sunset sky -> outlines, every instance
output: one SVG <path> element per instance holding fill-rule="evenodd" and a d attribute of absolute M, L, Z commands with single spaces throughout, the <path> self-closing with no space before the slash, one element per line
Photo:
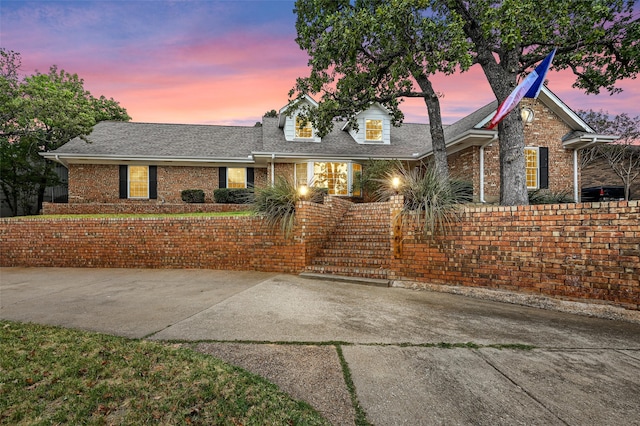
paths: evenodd
<path fill-rule="evenodd" d="M 307 56 L 296 44 L 294 1 L 261 0 L 249 1 L 144 0 L 136 1 L 28 1 L 0 0 L 0 47 L 21 53 L 23 74 L 33 74 L 36 70 L 46 73 L 52 64 L 84 79 L 86 89 L 97 97 L 101 95 L 118 100 L 134 121 L 147 122 L 253 125 L 266 111 L 286 106 L 288 92 L 294 85 L 296 77 L 308 75 Z M 445 95 L 441 100 L 444 123 L 451 123 L 494 99 L 480 67 L 475 67 L 462 75 L 434 77 L 434 88 Z M 620 85 L 625 90 L 619 95 L 586 96 L 572 87 L 572 74 L 549 72 L 549 88 L 574 109 L 601 109 L 613 114 L 626 112 L 633 116 L 640 115 L 640 80 L 623 81 Z M 406 122 L 427 122 L 426 106 L 419 99 L 403 103 Z"/>

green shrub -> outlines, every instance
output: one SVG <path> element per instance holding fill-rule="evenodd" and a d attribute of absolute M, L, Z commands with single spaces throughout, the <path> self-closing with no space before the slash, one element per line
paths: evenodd
<path fill-rule="evenodd" d="M 181 197 L 184 202 L 189 203 L 204 203 L 205 199 L 204 191 L 199 189 L 189 189 L 181 191 Z"/>
<path fill-rule="evenodd" d="M 362 172 L 357 174 L 352 188 L 353 192 L 361 191 L 362 196 L 366 202 L 375 199 L 376 195 L 380 190 L 383 185 L 382 180 L 386 178 L 389 174 L 402 166 L 399 160 L 376 160 L 370 159 L 362 168 Z"/>
<path fill-rule="evenodd" d="M 216 203 L 229 204 L 249 204 L 253 202 L 254 191 L 253 188 L 222 188 L 214 190 L 214 199 Z"/>
<path fill-rule="evenodd" d="M 307 195 L 301 196 L 296 186 L 289 180 L 279 175 L 273 186 L 269 186 L 256 188 L 253 206 L 254 212 L 265 219 L 267 226 L 273 229 L 279 228 L 288 237 L 293 230 L 295 225 L 295 207 L 297 202 L 303 200 L 315 202 L 322 202 L 325 193 L 322 188 L 308 187 L 309 191 Z"/>
<path fill-rule="evenodd" d="M 538 204 L 555 204 L 574 203 L 575 201 L 570 194 L 570 190 L 566 190 L 557 192 L 553 192 L 547 189 L 538 189 L 536 190 L 532 190 L 528 192 L 529 202 L 531 205 Z"/>

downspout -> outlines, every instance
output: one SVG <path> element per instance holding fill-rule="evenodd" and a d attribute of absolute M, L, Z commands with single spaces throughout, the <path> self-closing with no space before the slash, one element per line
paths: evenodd
<path fill-rule="evenodd" d="M 276 156 L 275 153 L 273 153 L 271 159 L 272 157 L 271 168 L 271 185 L 272 187 L 275 186 L 275 160 Z"/>
<path fill-rule="evenodd" d="M 479 150 L 480 162 L 480 203 L 486 203 L 484 196 L 484 151 L 485 147 L 497 140 L 498 136 L 496 133 L 492 138 L 492 139 L 485 143 L 481 145 Z"/>

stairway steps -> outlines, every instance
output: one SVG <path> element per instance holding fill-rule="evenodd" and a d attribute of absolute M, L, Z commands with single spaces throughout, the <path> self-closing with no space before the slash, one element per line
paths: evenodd
<path fill-rule="evenodd" d="M 305 270 L 304 275 L 325 277 L 330 280 L 335 276 L 337 281 L 343 281 L 349 277 L 358 280 L 378 280 L 383 283 L 387 282 L 388 268 L 390 264 L 391 244 L 389 220 L 380 220 L 384 215 L 388 215 L 387 211 L 379 205 L 375 204 L 354 204 L 340 220 L 329 239 Z"/>
<path fill-rule="evenodd" d="M 313 265 L 326 266 L 332 265 L 336 266 L 359 267 L 368 267 L 377 268 L 389 266 L 390 262 L 388 258 L 380 258 L 358 257 L 335 257 L 321 256 L 313 259 L 312 263 Z"/>
<path fill-rule="evenodd" d="M 305 272 L 309 273 L 333 275 L 347 276 L 380 279 L 387 279 L 388 275 L 388 270 L 383 268 L 350 267 L 338 266 L 330 266 L 310 265 L 305 270 Z"/>
<path fill-rule="evenodd" d="M 391 251 L 390 245 L 385 246 L 374 247 L 368 246 L 367 248 L 350 246 L 348 250 L 343 247 L 329 247 L 322 249 L 320 256 L 332 258 L 341 257 L 350 257 L 361 258 L 365 257 L 372 258 L 388 258 Z"/>

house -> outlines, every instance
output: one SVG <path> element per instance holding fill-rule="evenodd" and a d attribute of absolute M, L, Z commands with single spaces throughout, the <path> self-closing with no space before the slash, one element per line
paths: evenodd
<path fill-rule="evenodd" d="M 297 113 L 304 107 L 318 106 L 311 97 L 305 98 L 280 110 L 278 117 L 264 117 L 261 126 L 247 127 L 235 126 L 102 122 L 95 126 L 88 143 L 78 138 L 51 152 L 43 153 L 44 157 L 59 162 L 69 169 L 69 203 L 181 203 L 181 191 L 187 189 L 203 189 L 206 195 L 205 202 L 213 202 L 213 191 L 218 188 L 240 188 L 270 184 L 279 175 L 288 176 L 299 185 L 311 183 L 326 188 L 331 195 L 353 197 L 361 196 L 353 184 L 368 159 L 396 159 L 415 164 L 428 159 L 433 153 L 428 125 L 406 123 L 399 127 L 393 127 L 388 113 L 383 106 L 375 105 L 357 115 L 358 131 L 343 122 L 336 122 L 331 133 L 321 138 L 309 124 L 301 121 Z M 553 93 L 545 86 L 537 99 L 525 99 L 521 103 L 525 125 L 527 184 L 530 189 L 547 188 L 553 191 L 569 191 L 577 198 L 580 183 L 579 150 L 591 144 L 615 140 L 614 136 L 597 134 Z M 444 129 L 451 174 L 472 182 L 475 201 L 496 202 L 499 196 L 499 150 L 496 131 L 484 128 L 496 110 L 497 102 L 492 102 Z"/>

